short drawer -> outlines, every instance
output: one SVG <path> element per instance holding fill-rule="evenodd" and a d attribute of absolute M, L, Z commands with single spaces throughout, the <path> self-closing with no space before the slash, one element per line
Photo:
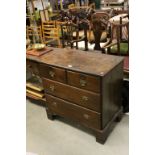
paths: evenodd
<path fill-rule="evenodd" d="M 100 92 L 100 77 L 94 76 L 89 75 L 76 72 L 68 71 L 67 72 L 68 84 L 84 89 L 89 90 L 94 92 L 98 92 L 96 93 Z"/>
<path fill-rule="evenodd" d="M 64 84 L 55 81 L 44 79 L 43 78 L 43 83 L 45 91 L 46 92 L 58 97 L 72 102 L 82 106 L 99 112 L 101 111 L 100 104 L 100 94 L 99 94 L 84 90 Z"/>
<path fill-rule="evenodd" d="M 39 75 L 39 67 L 38 63 L 30 60 L 26 60 L 26 69 L 32 73 L 32 74 Z"/>
<path fill-rule="evenodd" d="M 101 127 L 101 114 L 85 108 L 83 108 L 79 106 L 63 100 L 53 96 L 49 95 L 46 94 L 47 105 L 48 109 L 57 114 L 64 117 L 77 121 L 89 127 L 95 128 L 96 129 L 100 129 Z"/>
<path fill-rule="evenodd" d="M 66 74 L 65 70 L 60 68 L 47 66 L 47 65 L 40 64 L 40 72 L 41 76 L 49 79 L 55 80 L 61 82 L 66 83 Z"/>

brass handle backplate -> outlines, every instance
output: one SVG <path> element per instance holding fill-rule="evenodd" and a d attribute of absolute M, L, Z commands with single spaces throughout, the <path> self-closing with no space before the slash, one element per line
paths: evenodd
<path fill-rule="evenodd" d="M 49 71 L 49 75 L 53 78 L 55 76 L 55 72 L 53 71 Z"/>
<path fill-rule="evenodd" d="M 53 92 L 55 89 L 55 87 L 54 86 L 50 86 L 50 90 Z"/>
<path fill-rule="evenodd" d="M 86 86 L 87 82 L 85 80 L 81 79 L 80 80 L 80 84 L 82 87 Z"/>
<path fill-rule="evenodd" d="M 88 101 L 88 97 L 86 96 L 82 96 L 82 100 L 87 101 Z"/>
<path fill-rule="evenodd" d="M 87 114 L 85 114 L 83 115 L 85 119 L 89 119 L 90 116 Z"/>
<path fill-rule="evenodd" d="M 54 106 L 57 106 L 57 103 L 56 102 L 52 102 L 53 107 Z"/>

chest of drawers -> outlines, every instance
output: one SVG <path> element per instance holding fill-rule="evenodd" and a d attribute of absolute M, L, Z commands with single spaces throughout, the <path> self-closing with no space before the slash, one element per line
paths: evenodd
<path fill-rule="evenodd" d="M 39 66 L 39 73 L 42 79 L 45 93 L 46 101 L 46 109 L 48 118 L 53 119 L 58 115 L 76 122 L 87 127 L 92 130 L 98 142 L 104 143 L 116 123 L 115 122 L 120 119 L 122 113 L 121 98 L 121 94 L 123 74 L 123 58 L 119 57 L 102 54 L 95 52 L 87 52 L 76 50 L 56 49 L 39 58 L 35 58 L 32 60 L 37 62 Z"/>

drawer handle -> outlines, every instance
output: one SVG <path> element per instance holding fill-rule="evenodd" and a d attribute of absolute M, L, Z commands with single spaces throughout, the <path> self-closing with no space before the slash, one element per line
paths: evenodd
<path fill-rule="evenodd" d="M 85 80 L 81 79 L 80 79 L 80 84 L 82 87 L 86 86 L 86 82 L 87 83 Z"/>
<path fill-rule="evenodd" d="M 49 71 L 49 75 L 53 78 L 55 76 L 55 72 L 51 71 Z"/>
<path fill-rule="evenodd" d="M 87 101 L 88 101 L 88 97 L 86 96 L 82 96 L 82 100 Z"/>
<path fill-rule="evenodd" d="M 54 86 L 50 86 L 50 90 L 53 92 L 55 88 Z"/>
<path fill-rule="evenodd" d="M 57 103 L 56 102 L 52 102 L 53 107 L 54 106 L 57 106 Z"/>
<path fill-rule="evenodd" d="M 85 119 L 89 119 L 90 116 L 87 114 L 85 114 L 83 115 Z"/>

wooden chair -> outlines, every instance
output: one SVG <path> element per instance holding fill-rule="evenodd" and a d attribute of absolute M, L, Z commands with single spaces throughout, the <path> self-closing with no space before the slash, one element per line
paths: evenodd
<path fill-rule="evenodd" d="M 68 4 L 68 9 L 74 8 L 75 6 L 75 4 L 70 4 L 69 6 Z"/>
<path fill-rule="evenodd" d="M 94 2 L 90 4 L 89 3 L 89 7 L 95 10 L 96 7 Z"/>
<path fill-rule="evenodd" d="M 124 75 L 125 79 L 128 79 L 129 77 L 129 20 L 122 20 L 128 18 L 128 15 L 125 15 L 120 17 L 119 23 L 117 22 L 113 22 L 112 25 L 112 31 L 113 33 L 115 28 L 117 33 L 116 35 L 116 39 L 112 37 L 114 36 L 112 34 L 111 38 L 110 43 L 103 47 L 105 51 L 106 48 L 107 50 L 107 54 L 118 55 L 124 56 Z M 123 36 L 122 33 L 123 28 L 126 28 L 127 32 L 127 37 L 125 38 L 121 37 Z"/>
<path fill-rule="evenodd" d="M 110 54 L 117 55 L 121 55 L 128 56 L 129 54 L 129 25 L 128 15 L 122 15 L 118 16 L 119 18 L 119 20 L 114 21 L 113 19 L 115 18 L 112 18 L 111 23 L 111 29 L 112 29 L 111 31 L 112 33 L 109 44 L 108 44 L 104 46 L 103 45 L 103 49 L 107 49 L 107 53 Z M 114 37 L 115 33 L 113 32 L 116 32 L 116 38 Z M 127 36 L 125 37 L 123 37 L 123 34 Z M 124 33 L 122 32 L 125 31 Z"/>
<path fill-rule="evenodd" d="M 101 50 L 100 43 L 103 42 L 101 43 L 106 43 L 106 44 L 111 40 L 109 39 L 108 38 L 109 34 L 110 36 L 109 31 L 108 25 L 109 15 L 107 13 L 103 12 L 97 12 L 92 15 L 91 20 L 90 27 L 88 33 L 88 40 L 90 44 L 95 43 L 94 51 L 95 50 Z"/>
<path fill-rule="evenodd" d="M 50 20 L 49 17 L 48 10 L 46 9 L 44 10 L 40 10 L 40 14 L 41 22 L 49 21 Z"/>
<path fill-rule="evenodd" d="M 55 27 L 59 29 L 59 36 L 61 40 L 62 38 L 61 29 L 61 25 L 64 24 L 66 24 L 66 22 L 58 21 L 56 21 L 55 25 L 57 26 Z"/>
<path fill-rule="evenodd" d="M 27 26 L 26 29 L 26 38 L 31 40 L 32 43 L 43 43 L 43 39 L 42 34 L 41 26 Z"/>
<path fill-rule="evenodd" d="M 75 42 L 76 43 L 76 47 L 78 50 L 78 42 L 83 41 L 84 41 L 84 35 L 81 39 L 79 36 L 79 29 L 78 25 L 71 22 L 67 22 L 67 23 L 61 25 L 62 41 L 63 48 L 66 46 L 70 46 L 72 49 Z"/>
<path fill-rule="evenodd" d="M 45 44 L 50 45 L 61 47 L 61 44 L 59 34 L 59 29 L 56 27 L 55 22 L 56 21 L 47 21 L 42 23 L 42 27 L 43 39 Z"/>
<path fill-rule="evenodd" d="M 104 0 L 104 7 L 117 8 L 124 8 L 124 1 L 126 0 Z"/>

